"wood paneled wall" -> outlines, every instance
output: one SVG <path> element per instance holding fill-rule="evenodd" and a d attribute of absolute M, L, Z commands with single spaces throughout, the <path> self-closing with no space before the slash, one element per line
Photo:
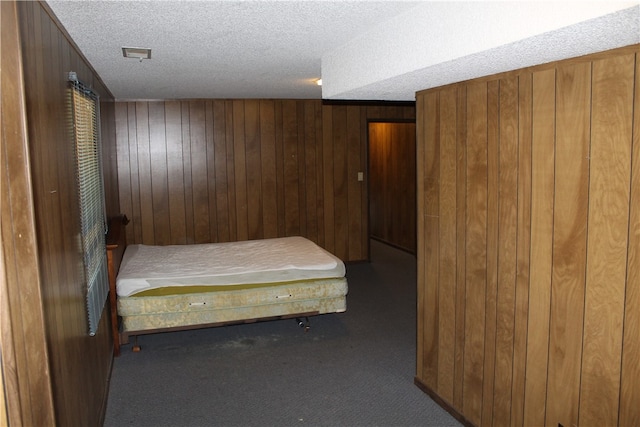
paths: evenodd
<path fill-rule="evenodd" d="M 640 425 L 640 192 L 640 49 L 638 45 L 591 56 L 569 60 L 421 92 L 417 96 L 419 177 L 418 281 L 419 305 L 417 383 L 474 425 L 625 426 Z"/>
<path fill-rule="evenodd" d="M 234 241 L 296 235 L 307 237 L 346 261 L 368 259 L 367 200 L 366 182 L 357 181 L 357 172 L 366 170 L 367 119 L 414 119 L 415 106 L 325 105 L 319 100 L 212 100 L 117 102 L 115 107 L 120 207 L 132 222 L 127 228 L 127 242 L 160 245 Z"/>
<path fill-rule="evenodd" d="M 79 79 L 96 90 L 101 97 L 101 108 L 105 165 L 105 186 L 108 190 L 107 209 L 110 216 L 119 212 L 115 165 L 115 148 L 114 105 L 110 94 L 51 14 L 46 4 L 38 2 L 17 2 L 20 31 L 26 105 L 27 140 L 29 157 L 22 160 L 30 167 L 33 205 L 29 199 L 27 208 L 34 210 L 37 251 L 39 270 L 30 272 L 39 276 L 43 307 L 24 303 L 11 306 L 18 311 L 44 314 L 48 367 L 50 371 L 56 425 L 99 425 L 104 413 L 112 356 L 109 316 L 103 313 L 97 336 L 89 337 L 85 298 L 86 293 L 81 246 L 79 238 L 80 223 L 77 197 L 72 129 L 70 122 L 67 73 L 75 70 Z M 46 402 L 38 402 L 43 396 L 33 395 L 30 404 L 30 411 L 36 411 Z M 23 336 L 25 344 L 38 339 L 38 334 L 33 333 Z M 30 372 L 47 369 L 46 363 L 28 368 Z M 19 286 L 18 282 L 9 286 Z"/>
<path fill-rule="evenodd" d="M 30 170 L 28 159 L 25 104 L 18 16 L 15 2 L 0 2 L 0 19 L 2 30 L 0 41 L 0 79 L 1 83 L 0 126 L 0 213 L 1 217 L 0 244 L 0 426 L 15 425 L 54 425 L 53 399 L 44 328 L 44 317 L 38 267 L 34 221 L 34 211 L 31 201 Z"/>
<path fill-rule="evenodd" d="M 369 204 L 370 236 L 377 239 L 415 254 L 416 248 L 416 152 L 415 123 L 370 122 L 369 127 Z"/>

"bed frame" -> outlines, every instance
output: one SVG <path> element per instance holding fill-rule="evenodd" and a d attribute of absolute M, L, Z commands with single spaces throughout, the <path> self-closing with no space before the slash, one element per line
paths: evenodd
<path fill-rule="evenodd" d="M 320 299 L 303 304 L 293 304 L 304 306 L 304 310 L 294 309 L 285 300 L 281 303 L 269 304 L 258 318 L 255 314 L 243 316 L 242 313 L 227 315 L 234 307 L 222 308 L 221 312 L 226 313 L 223 321 L 195 323 L 191 322 L 187 325 L 180 324 L 169 327 L 150 327 L 146 325 L 131 327 L 125 327 L 125 320 L 118 315 L 118 298 L 116 292 L 116 280 L 126 245 L 126 239 L 124 231 L 125 226 L 129 222 L 125 215 L 121 215 L 110 220 L 109 232 L 107 236 L 107 260 L 110 289 L 110 308 L 113 342 L 114 340 L 114 355 L 119 357 L 121 345 L 130 343 L 130 336 L 134 339 L 132 348 L 134 352 L 140 351 L 140 347 L 137 342 L 137 335 L 206 328 L 234 324 L 251 323 L 263 321 L 292 318 L 307 332 L 310 327 L 309 317 L 325 313 L 336 312 L 333 308 L 326 309 L 326 299 Z"/>

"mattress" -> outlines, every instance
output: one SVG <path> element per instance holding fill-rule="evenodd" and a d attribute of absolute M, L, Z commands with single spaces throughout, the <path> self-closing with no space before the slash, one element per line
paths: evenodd
<path fill-rule="evenodd" d="M 348 290 L 346 277 L 335 278 L 296 281 L 286 283 L 258 284 L 254 286 L 233 288 L 209 292 L 140 297 L 130 297 L 118 298 L 118 312 L 122 317 L 123 331 L 137 331 L 181 327 L 239 321 L 306 313 L 318 314 L 346 312 L 346 297 Z"/>
<path fill-rule="evenodd" d="M 299 236 L 238 242 L 185 245 L 153 246 L 140 244 L 130 245 L 126 248 L 116 282 L 116 292 L 119 297 L 128 297 L 144 292 L 169 286 L 189 288 L 192 295 L 201 286 L 230 286 L 262 284 L 279 284 L 309 280 L 340 278 L 345 276 L 345 266 L 341 260 L 309 240 Z"/>

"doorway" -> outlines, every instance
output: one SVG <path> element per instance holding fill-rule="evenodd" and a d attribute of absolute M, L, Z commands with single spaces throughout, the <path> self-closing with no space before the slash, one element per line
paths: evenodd
<path fill-rule="evenodd" d="M 368 122 L 369 180 L 369 237 L 414 254 L 416 253 L 416 141 L 416 122 L 384 121 Z"/>

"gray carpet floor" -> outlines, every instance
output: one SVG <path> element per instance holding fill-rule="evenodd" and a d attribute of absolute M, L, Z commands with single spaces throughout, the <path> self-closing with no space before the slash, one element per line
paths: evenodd
<path fill-rule="evenodd" d="M 105 426 L 383 426 L 460 426 L 458 422 L 414 385 L 416 333 L 416 272 L 414 256 L 377 242 L 371 241 L 371 263 L 348 264 L 347 269 L 349 288 L 347 312 L 317 316 L 310 319 L 312 328 L 306 333 L 290 319 L 197 330 L 140 336 L 141 353 L 132 353 L 130 345 L 123 347 L 122 355 L 114 360 L 105 422 Z"/>

